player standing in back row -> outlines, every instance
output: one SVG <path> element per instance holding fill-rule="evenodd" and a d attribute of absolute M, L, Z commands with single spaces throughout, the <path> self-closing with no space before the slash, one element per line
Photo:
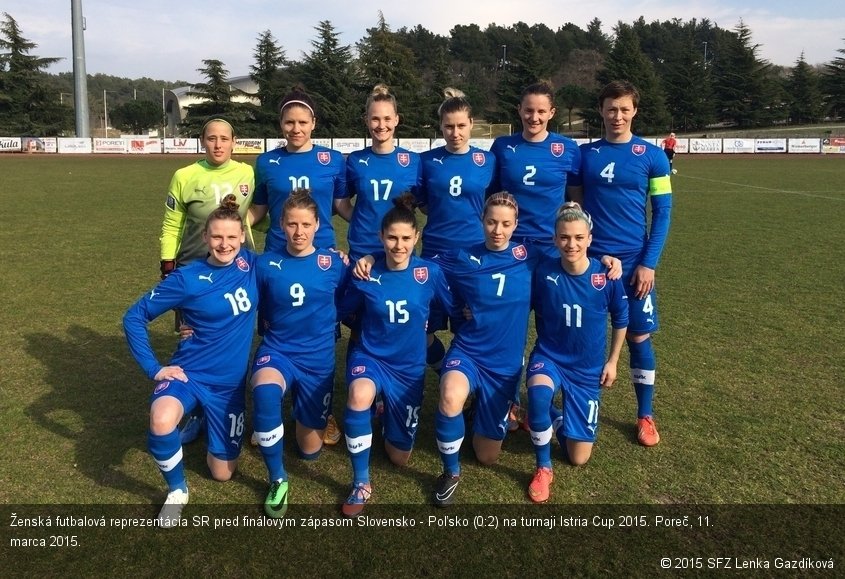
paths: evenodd
<path fill-rule="evenodd" d="M 605 86 L 600 93 L 598 102 L 606 133 L 605 138 L 581 146 L 582 156 L 581 187 L 570 190 L 570 196 L 592 216 L 594 226 L 590 256 L 611 254 L 622 260 L 629 306 L 629 321 L 626 339 L 630 355 L 631 376 L 638 402 L 637 434 L 639 443 L 645 446 L 655 446 L 660 440 L 654 421 L 652 405 L 654 392 L 656 362 L 651 336 L 659 328 L 655 286 L 655 271 L 668 235 L 672 201 L 669 163 L 664 151 L 632 133 L 632 124 L 639 102 L 639 92 L 628 81 L 614 81 Z M 651 207 L 650 227 L 646 212 L 649 203 Z"/>
<path fill-rule="evenodd" d="M 515 197 L 520 209 L 519 223 L 513 237 L 514 242 L 541 245 L 545 253 L 553 256 L 558 255 L 553 243 L 554 233 L 554 220 L 551 213 L 564 202 L 566 190 L 569 180 L 580 171 L 581 154 L 574 140 L 548 130 L 548 125 L 555 113 L 553 87 L 547 82 L 538 82 L 525 88 L 522 93 L 520 103 L 517 107 L 522 123 L 521 133 L 496 138 L 491 148 L 498 165 L 499 190 L 507 191 Z"/>

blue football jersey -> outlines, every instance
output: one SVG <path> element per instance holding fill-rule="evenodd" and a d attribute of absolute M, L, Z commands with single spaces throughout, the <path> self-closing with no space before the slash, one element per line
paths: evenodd
<path fill-rule="evenodd" d="M 609 313 L 613 329 L 628 327 L 628 304 L 622 280 L 609 280 L 606 275 L 607 268 L 591 257 L 588 269 L 580 275 L 571 275 L 564 270 L 559 259 L 545 257 L 534 272 L 532 297 L 537 335 L 534 351 L 545 356 L 584 379 L 586 383 L 597 384 L 606 360 L 607 338 L 607 319 Z"/>
<path fill-rule="evenodd" d="M 410 376 L 415 376 L 424 370 L 426 349 L 426 327 L 431 302 L 437 299 L 447 311 L 452 311 L 452 298 L 443 272 L 438 265 L 413 255 L 407 269 L 391 271 L 386 267 L 384 256 L 379 256 L 373 266 L 368 280 L 351 279 L 348 289 L 341 301 L 340 314 L 342 318 L 355 312 L 360 318 L 361 328 L 358 348 L 365 353 L 387 364 L 392 370 Z"/>
<path fill-rule="evenodd" d="M 555 212 L 564 201 L 568 180 L 581 170 L 581 152 L 573 140 L 552 132 L 541 142 L 530 142 L 525 140 L 520 132 L 513 135 L 498 137 L 490 148 L 497 160 L 498 168 L 499 188 L 512 194 L 516 199 L 519 206 L 519 222 L 514 234 L 514 239 L 549 245 L 553 244 Z"/>
<path fill-rule="evenodd" d="M 351 254 L 357 258 L 383 249 L 379 237 L 382 219 L 385 213 L 394 206 L 393 199 L 405 192 L 410 192 L 416 195 L 421 179 L 420 155 L 399 147 L 387 154 L 376 154 L 371 147 L 351 153 L 347 158 L 346 164 L 347 178 L 347 196 L 356 197 L 353 211 L 348 230 L 348 242 Z"/>
<path fill-rule="evenodd" d="M 286 241 L 280 222 L 283 206 L 292 190 L 309 188 L 318 208 L 320 226 L 315 235 L 314 245 L 321 248 L 333 248 L 336 244 L 332 221 L 332 215 L 334 199 L 346 196 L 346 176 L 344 159 L 340 152 L 315 144 L 310 151 L 299 153 L 290 153 L 284 148 L 279 148 L 263 153 L 257 157 L 255 167 L 256 186 L 253 203 L 259 205 L 268 205 L 271 224 L 265 243 L 265 251 L 279 251 L 285 247 Z"/>
<path fill-rule="evenodd" d="M 511 374 L 522 366 L 527 334 L 531 297 L 531 285 L 532 273 L 541 255 L 540 251 L 528 245 L 511 242 L 506 250 L 500 251 L 490 251 L 482 242 L 464 250 L 450 252 L 437 256 L 435 260 L 444 270 L 456 305 L 469 307 L 472 313 L 472 319 L 461 323 L 452 342 L 483 367 L 501 374 Z"/>
<path fill-rule="evenodd" d="M 421 153 L 423 181 L 418 197 L 419 203 L 426 207 L 427 221 L 422 234 L 422 257 L 429 257 L 455 248 L 466 247 L 485 241 L 481 217 L 486 197 L 490 194 L 495 183 L 496 161 L 492 153 L 472 146 L 466 153 L 459 154 L 451 153 L 444 146 Z"/>
<path fill-rule="evenodd" d="M 278 352 L 289 355 L 305 366 L 323 367 L 329 360 L 333 366 L 335 346 L 335 326 L 338 319 L 336 307 L 337 299 L 348 277 L 348 269 L 334 252 L 326 250 L 318 250 L 308 256 L 294 257 L 284 249 L 280 252 L 266 252 L 258 258 L 256 267 L 259 292 L 261 297 L 261 312 L 265 324 L 262 344 Z"/>
<path fill-rule="evenodd" d="M 162 367 L 152 350 L 147 329 L 147 323 L 175 307 L 180 309 L 185 323 L 193 329 L 193 335 L 185 340 L 181 340 L 168 365 L 180 365 L 189 378 L 208 385 L 238 385 L 245 377 L 256 320 L 258 297 L 255 270 L 255 254 L 243 249 L 229 266 L 214 266 L 203 260 L 197 260 L 175 270 L 128 309 L 123 320 L 125 334 L 131 353 L 151 380 Z"/>
<path fill-rule="evenodd" d="M 612 143 L 602 140 L 582 145 L 582 170 L 578 179 L 583 187 L 584 209 L 589 212 L 593 220 L 591 255 L 613 255 L 625 261 L 634 261 L 655 269 L 668 233 L 671 204 L 670 165 L 664 152 L 656 146 L 636 136 L 625 144 Z M 652 224 L 649 232 L 647 216 L 647 206 L 650 200 L 652 205 Z"/>

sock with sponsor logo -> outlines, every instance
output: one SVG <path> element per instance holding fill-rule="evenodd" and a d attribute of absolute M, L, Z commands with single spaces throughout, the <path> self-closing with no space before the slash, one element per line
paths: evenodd
<path fill-rule="evenodd" d="M 369 484 L 369 462 L 372 440 L 372 432 L 371 413 L 370 409 L 358 411 L 345 407 L 343 419 L 346 442 L 353 470 L 353 486 L 362 483 Z"/>
<path fill-rule="evenodd" d="M 284 392 L 278 384 L 270 383 L 257 385 L 253 390 L 253 425 L 258 441 L 258 446 L 268 471 L 270 481 L 287 480 L 287 475 L 283 461 L 283 440 L 284 432 L 282 403 Z"/>
<path fill-rule="evenodd" d="M 148 449 L 155 460 L 168 486 L 169 491 L 180 489 L 187 492 L 187 487 L 184 470 L 183 456 L 179 430 L 178 428 L 165 435 L 157 435 L 148 431 Z"/>
<path fill-rule="evenodd" d="M 465 433 L 465 426 L 463 414 L 459 414 L 453 417 L 444 416 L 438 407 L 435 414 L 435 425 L 436 441 L 445 472 L 452 475 L 459 475 L 461 470 L 460 465 L 460 448 L 464 439 Z"/>
<path fill-rule="evenodd" d="M 534 446 L 537 467 L 552 468 L 551 455 L 551 441 L 553 433 L 552 422 L 550 411 L 554 390 L 546 385 L 535 385 L 527 388 L 528 408 L 528 417 L 531 439 Z"/>
<path fill-rule="evenodd" d="M 654 392 L 656 362 L 651 337 L 638 343 L 628 341 L 630 360 L 631 375 L 635 390 L 638 406 L 638 418 L 642 418 L 653 414 L 652 404 Z"/>

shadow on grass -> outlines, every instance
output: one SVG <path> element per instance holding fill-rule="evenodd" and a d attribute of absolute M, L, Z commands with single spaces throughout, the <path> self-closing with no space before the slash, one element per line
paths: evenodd
<path fill-rule="evenodd" d="M 36 424 L 74 444 L 73 462 L 77 470 L 96 483 L 146 499 L 158 498 L 162 491 L 160 486 L 153 486 L 124 474 L 121 469 L 126 454 L 133 449 L 146 453 L 145 431 L 147 427 L 148 405 L 151 383 L 141 375 L 124 342 L 113 335 L 103 335 L 81 325 L 72 325 L 63 336 L 45 332 L 26 335 L 28 353 L 41 362 L 46 371 L 45 384 L 53 388 L 25 409 L 27 414 Z M 84 497 L 68 497 L 68 502 L 76 502 Z"/>

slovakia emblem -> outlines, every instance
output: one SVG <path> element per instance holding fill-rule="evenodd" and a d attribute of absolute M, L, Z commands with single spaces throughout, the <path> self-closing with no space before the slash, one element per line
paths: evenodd
<path fill-rule="evenodd" d="M 605 287 L 607 282 L 606 278 L 606 274 L 603 273 L 591 274 L 591 283 L 593 287 L 597 290 L 601 290 Z"/>
<path fill-rule="evenodd" d="M 256 366 L 261 366 L 266 364 L 270 361 L 271 357 L 269 355 L 265 355 L 256 360 L 255 363 Z"/>
<path fill-rule="evenodd" d="M 320 269 L 324 271 L 328 270 L 331 266 L 332 262 L 332 259 L 330 255 L 324 255 L 320 254 L 317 258 L 317 264 Z"/>
<path fill-rule="evenodd" d="M 243 257 L 239 256 L 236 260 L 237 267 L 242 271 L 244 272 L 248 272 L 250 271 L 250 267 L 248 263 Z"/>
<path fill-rule="evenodd" d="M 319 163 L 323 165 L 327 165 L 330 163 L 331 157 L 330 153 L 325 151 L 321 151 L 317 153 L 317 159 Z"/>
<path fill-rule="evenodd" d="M 449 368 L 453 368 L 458 366 L 462 363 L 460 359 L 451 359 L 446 362 L 445 367 Z"/>
<path fill-rule="evenodd" d="M 642 144 L 636 144 L 632 145 L 632 151 L 634 155 L 639 156 L 640 156 L 644 154 L 646 150 L 646 146 Z"/>
<path fill-rule="evenodd" d="M 170 384 L 170 381 L 162 381 L 157 384 L 154 390 L 154 395 L 160 393 L 168 388 Z"/>
<path fill-rule="evenodd" d="M 485 166 L 486 158 L 483 152 L 474 152 L 472 155 L 472 159 L 475 164 L 479 167 Z"/>
<path fill-rule="evenodd" d="M 552 155 L 556 157 L 560 157 L 564 152 L 564 144 L 559 142 L 555 142 L 550 145 Z"/>
<path fill-rule="evenodd" d="M 527 255 L 527 251 L 524 245 L 519 245 L 512 248 L 512 254 L 516 259 L 521 261 L 526 259 Z"/>
<path fill-rule="evenodd" d="M 239 190 L 242 195 L 242 196 L 246 197 L 249 193 L 249 185 L 247 184 L 240 184 L 239 186 Z"/>
<path fill-rule="evenodd" d="M 410 154 L 406 152 L 398 152 L 397 155 L 397 160 L 400 166 L 404 167 L 408 167 L 410 163 Z"/>
<path fill-rule="evenodd" d="M 543 362 L 535 362 L 530 366 L 529 371 L 536 371 L 541 369 L 545 366 Z"/>
<path fill-rule="evenodd" d="M 414 278 L 416 282 L 420 284 L 425 284 L 427 281 L 429 276 L 428 267 L 415 267 L 413 271 Z"/>
<path fill-rule="evenodd" d="M 366 367 L 362 365 L 358 365 L 360 366 L 356 366 L 351 369 L 351 374 L 354 376 L 360 375 L 364 373 L 366 371 Z"/>

